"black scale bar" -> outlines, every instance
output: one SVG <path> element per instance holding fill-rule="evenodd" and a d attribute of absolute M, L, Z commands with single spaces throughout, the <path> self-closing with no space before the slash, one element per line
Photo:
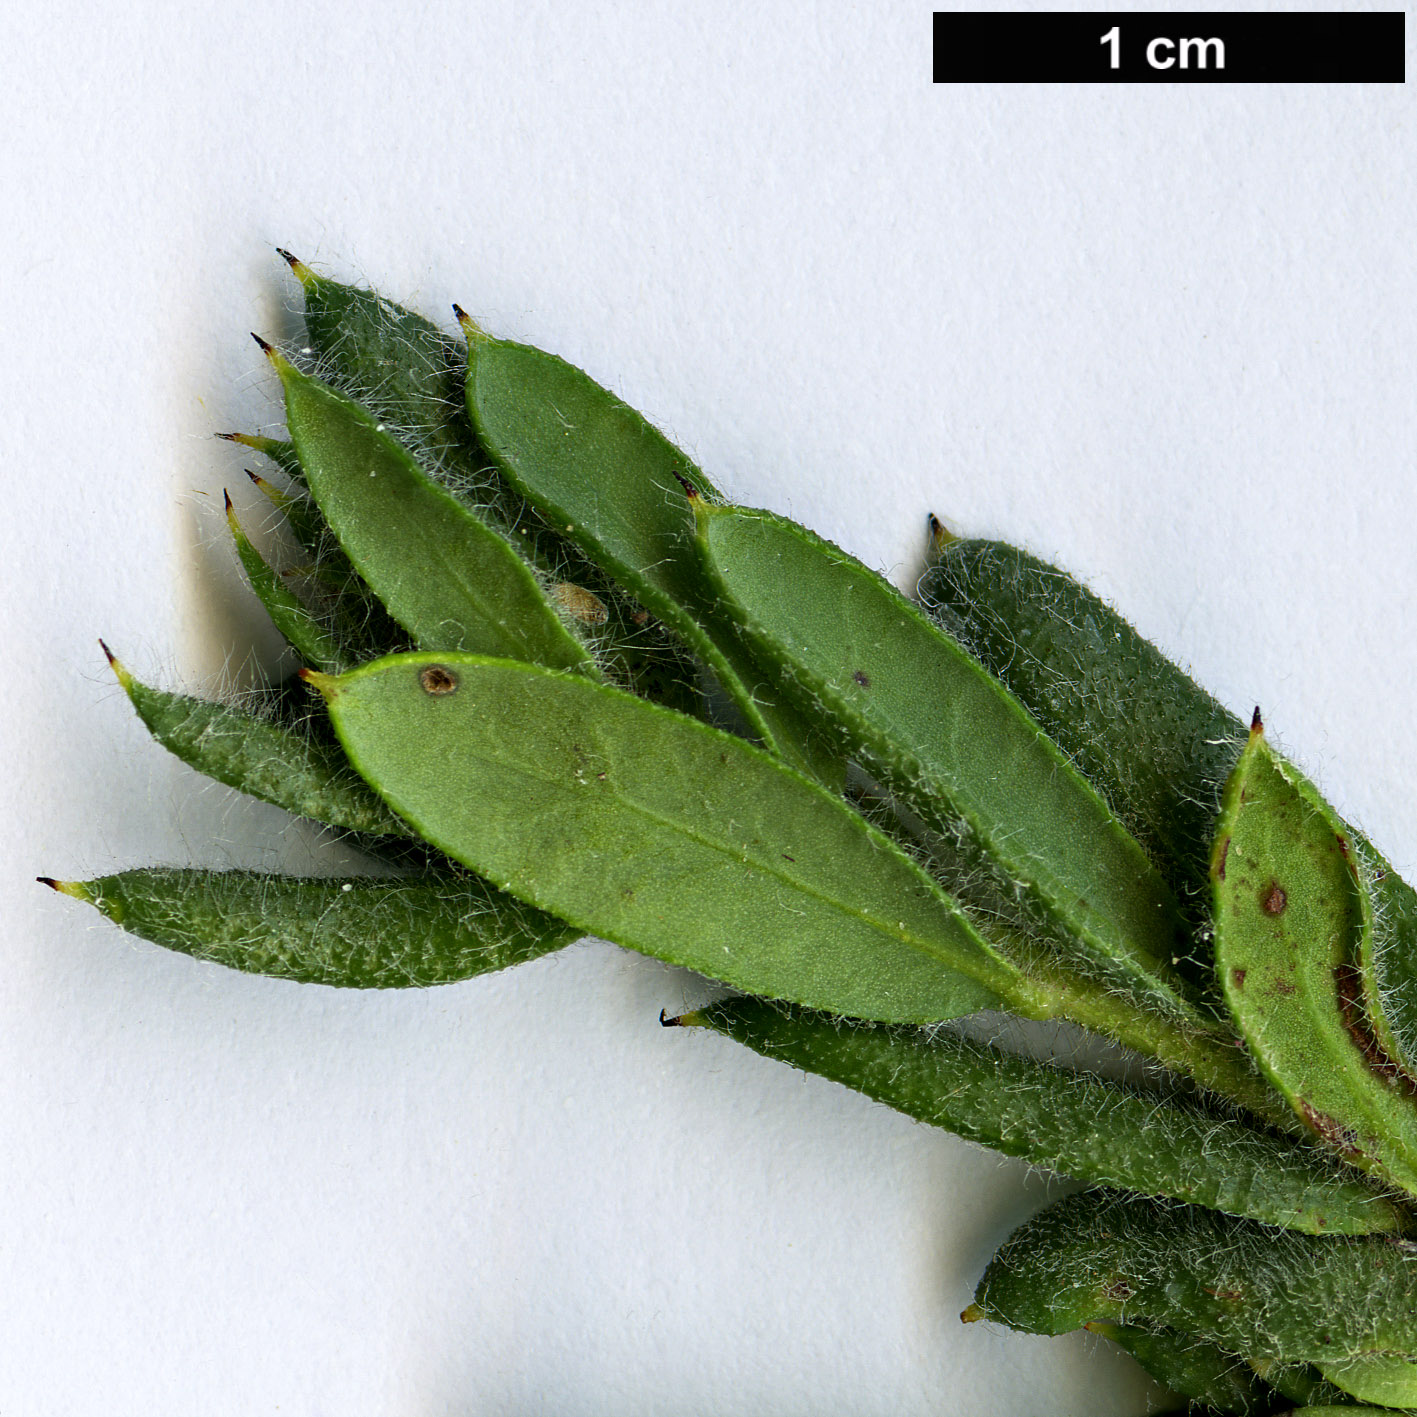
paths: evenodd
<path fill-rule="evenodd" d="M 1405 81 L 1405 12 L 1129 12 L 934 12 L 933 75 L 935 83 L 1111 82 L 1202 83 L 1401 83 Z"/>

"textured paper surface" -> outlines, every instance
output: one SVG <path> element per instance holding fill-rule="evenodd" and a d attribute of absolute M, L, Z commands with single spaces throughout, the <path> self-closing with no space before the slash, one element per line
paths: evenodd
<path fill-rule="evenodd" d="M 932 88 L 929 10 L 903 4 L 357 4 L 32 6 L 9 18 L 1 65 L 5 517 L 0 522 L 9 672 L 0 682 L 8 786 L 0 880 L 0 1409 L 7 1413 L 798 1417 L 1125 1417 L 1157 1397 L 1131 1363 L 1080 1339 L 1031 1340 L 956 1321 L 993 1246 L 1049 1194 L 1043 1179 L 711 1038 L 657 1028 L 656 1013 L 703 997 L 697 980 L 594 942 L 510 974 L 423 994 L 357 998 L 224 972 L 134 941 L 32 882 L 156 861 L 294 868 L 333 856 L 314 834 L 198 778 L 146 741 L 96 649 L 100 632 L 138 672 L 174 685 L 241 685 L 278 654 L 223 539 L 221 487 L 254 509 L 240 455 L 212 432 L 279 426 L 270 383 L 246 331 L 290 335 L 292 290 L 272 245 L 443 317 L 455 298 L 492 329 L 566 354 L 652 416 L 736 496 L 798 516 L 905 582 L 922 551 L 924 516 L 1018 541 L 1082 574 L 1239 712 L 1260 701 L 1272 731 L 1406 870 L 1417 864 L 1412 638 L 1417 621 L 1413 106 L 1406 88 Z"/>

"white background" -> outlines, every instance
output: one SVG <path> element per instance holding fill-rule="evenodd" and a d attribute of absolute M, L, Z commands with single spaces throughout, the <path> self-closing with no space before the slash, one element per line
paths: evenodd
<path fill-rule="evenodd" d="M 33 884 L 155 862 L 299 868 L 332 855 L 310 832 L 198 778 L 147 741 L 96 649 L 100 632 L 141 675 L 218 692 L 273 662 L 277 647 L 234 569 L 219 512 L 223 484 L 250 507 L 240 456 L 211 432 L 279 425 L 268 375 L 246 331 L 289 335 L 293 289 L 272 245 L 442 317 L 456 298 L 491 329 L 565 354 L 647 412 L 738 498 L 792 513 L 904 581 L 922 550 L 924 516 L 1021 542 L 1087 578 L 1239 712 L 1260 701 L 1277 736 L 1404 867 L 1417 865 L 1413 668 L 1417 607 L 1413 100 L 1404 87 L 932 87 L 929 7 L 905 3 L 359 4 L 30 5 L 8 15 L 0 66 L 3 389 L 4 763 L 10 796 L 0 853 L 0 1413 L 692 1417 L 1141 1414 L 1158 1396 L 1129 1362 L 1085 1339 L 1031 1340 L 956 1321 L 992 1248 L 1049 1193 L 1041 1178 L 711 1037 L 657 1028 L 656 1013 L 703 997 L 694 978 L 593 942 L 509 974 L 424 993 L 367 997 L 244 976 L 164 953 Z"/>

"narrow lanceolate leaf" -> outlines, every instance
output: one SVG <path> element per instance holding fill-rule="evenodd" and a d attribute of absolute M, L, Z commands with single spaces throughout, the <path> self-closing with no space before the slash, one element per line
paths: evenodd
<path fill-rule="evenodd" d="M 580 933 L 460 873 L 403 878 L 300 878 L 250 872 L 160 868 L 130 871 L 82 883 L 48 882 L 64 893 L 87 901 L 129 932 L 171 949 L 241 970 L 301 981 L 356 988 L 412 987 L 448 983 L 518 964 L 569 944 Z"/>
<path fill-rule="evenodd" d="M 533 571 L 506 540 L 428 476 L 367 411 L 327 386 L 299 372 L 278 354 L 269 351 L 285 390 L 288 423 L 314 498 L 352 564 L 393 616 L 422 647 L 466 650 L 526 660 L 556 668 L 592 669 L 588 654 L 545 595 Z"/>
<path fill-rule="evenodd" d="M 917 1023 L 997 1005 L 1000 987 L 1027 1001 L 1030 989 L 994 952 L 928 876 L 841 800 L 742 740 L 590 680 L 478 656 L 393 656 L 334 680 L 314 675 L 351 762 L 423 838 L 512 894 L 598 935 L 752 992 L 864 1017 Z"/>
<path fill-rule="evenodd" d="M 834 546 L 784 517 L 699 502 L 699 544 L 713 577 L 764 660 L 778 664 L 784 688 L 831 718 L 845 746 L 935 827 L 961 834 L 1025 892 L 1027 904 L 1080 948 L 1083 957 L 1164 1013 L 1189 1016 L 1171 961 L 1183 947 L 1183 926 L 1175 898 L 1141 848 L 1012 695 L 880 577 Z"/>
<path fill-rule="evenodd" d="M 1417 1256 L 1409 1244 L 1380 1237 L 1321 1237 L 1281 1231 L 1198 1208 L 1087 1192 L 1055 1204 L 1014 1232 L 989 1265 L 976 1294 L 979 1315 L 1032 1333 L 1059 1334 L 1095 1321 L 1177 1329 L 1245 1357 L 1333 1365 L 1345 1359 L 1417 1353 Z"/>
<path fill-rule="evenodd" d="M 1003 542 L 962 539 L 944 544 L 919 582 L 918 596 L 929 615 L 1019 699 L 1048 735 L 1092 783 L 1156 863 L 1175 893 L 1197 918 L 1208 916 L 1208 870 L 1214 823 L 1224 785 L 1246 740 L 1245 726 L 1138 633 L 1107 604 L 1065 572 Z"/>
<path fill-rule="evenodd" d="M 1231 1414 L 1235 1417 L 1271 1417 L 1276 1408 L 1276 1393 L 1241 1359 L 1211 1344 L 1168 1330 L 1158 1331 L 1106 1322 L 1087 1323 L 1087 1330 L 1122 1347 L 1159 1383 L 1189 1400 L 1191 1406 L 1205 1412 Z"/>
<path fill-rule="evenodd" d="M 229 496 L 226 496 L 226 515 L 236 548 L 251 587 L 277 629 L 307 664 L 332 673 L 342 672 L 353 662 L 346 649 L 316 618 L 302 601 L 292 593 L 252 544 L 237 519 Z"/>
<path fill-rule="evenodd" d="M 693 548 L 693 518 L 685 488 L 713 492 L 703 472 L 644 418 L 574 366 L 541 350 L 488 337 L 469 323 L 466 401 L 478 437 L 509 481 L 559 531 L 672 630 L 708 665 L 743 715 L 750 730 L 775 752 L 813 773 L 833 773 L 817 755 L 804 722 L 765 678 L 716 604 Z"/>
<path fill-rule="evenodd" d="M 287 529 L 300 547 L 312 558 L 328 553 L 326 546 L 337 553 L 338 548 L 315 504 L 306 495 L 283 492 L 267 479 L 247 469 L 248 477 L 282 515 Z"/>
<path fill-rule="evenodd" d="M 153 688 L 137 680 L 104 648 L 116 675 L 151 735 L 178 758 L 215 780 L 299 815 L 359 833 L 408 835 L 408 827 L 366 785 L 334 745 L 326 745 L 290 729 L 221 704 Z"/>
<path fill-rule="evenodd" d="M 1226 1000 L 1253 1056 L 1318 1139 L 1350 1162 L 1417 1194 L 1417 1087 L 1384 1055 L 1365 1014 L 1358 968 L 1363 934 L 1371 928 L 1370 901 L 1356 874 L 1346 829 L 1304 777 L 1269 751 L 1259 720 L 1225 790 L 1212 861 L 1216 960 Z"/>
<path fill-rule="evenodd" d="M 844 1084 L 917 1119 L 1055 1172 L 1151 1195 L 1165 1196 L 1312 1233 L 1358 1234 L 1398 1230 L 1405 1222 L 1401 1210 L 1321 1153 L 1184 1100 L 1126 1086 L 1094 1075 L 1053 1066 L 937 1030 L 926 1032 L 858 1024 L 756 1000 L 740 999 L 708 1007 L 681 1020 L 709 1025 L 762 1054 Z"/>

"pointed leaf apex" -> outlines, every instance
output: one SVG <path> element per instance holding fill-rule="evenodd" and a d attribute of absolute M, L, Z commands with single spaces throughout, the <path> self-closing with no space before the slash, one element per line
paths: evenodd
<path fill-rule="evenodd" d="M 67 882 L 44 876 L 37 876 L 37 882 L 45 885 L 58 893 L 66 895 L 76 899 L 87 901 L 93 898 L 83 882 Z"/>
<path fill-rule="evenodd" d="M 938 552 L 959 539 L 959 535 L 951 530 L 935 516 L 933 512 L 928 515 L 928 527 L 932 551 Z"/>
<path fill-rule="evenodd" d="M 222 432 L 213 435 L 222 440 L 229 441 L 269 456 L 270 451 L 276 440 L 245 433 Z"/>
<path fill-rule="evenodd" d="M 467 339 L 471 342 L 483 342 L 490 338 L 477 322 L 458 304 L 454 301 L 452 309 Z"/>
<path fill-rule="evenodd" d="M 105 656 L 109 666 L 125 691 L 129 691 L 133 681 L 133 676 L 111 651 L 104 640 L 100 638 L 98 642 Z"/>
<path fill-rule="evenodd" d="M 327 674 L 304 666 L 298 671 L 299 677 L 321 694 L 328 701 L 338 692 L 339 684 L 338 676 Z"/>
<path fill-rule="evenodd" d="M 229 494 L 224 489 L 225 515 L 229 529 L 240 550 L 248 549 L 251 543 L 239 521 Z"/>
<path fill-rule="evenodd" d="M 696 535 L 703 539 L 707 534 L 709 525 L 714 518 L 731 511 L 730 507 L 720 506 L 710 502 L 698 493 L 699 492 L 680 477 L 688 500 L 689 507 L 694 518 Z"/>
<path fill-rule="evenodd" d="M 1264 736 L 1264 725 L 1260 708 L 1257 704 L 1254 710 L 1250 726 L 1250 738 L 1252 742 Z"/>
<path fill-rule="evenodd" d="M 669 1017 L 664 1009 L 660 1010 L 659 1021 L 661 1026 L 666 1028 L 675 1027 L 706 1027 L 701 1010 L 693 1010 L 677 1016 Z"/>
<path fill-rule="evenodd" d="M 308 288 L 316 283 L 318 279 L 308 266 L 286 249 L 276 247 L 277 254 L 286 261 L 290 268 L 302 285 Z"/>
<path fill-rule="evenodd" d="M 283 377 L 288 373 L 293 371 L 293 367 L 285 357 L 276 347 L 256 333 L 252 331 L 252 337 L 275 369 L 277 373 Z M 243 441 L 239 438 L 235 441 Z"/>
<path fill-rule="evenodd" d="M 967 1324 L 981 1321 L 985 1316 L 985 1312 L 978 1303 L 972 1303 L 960 1313 L 961 1322 Z"/>

